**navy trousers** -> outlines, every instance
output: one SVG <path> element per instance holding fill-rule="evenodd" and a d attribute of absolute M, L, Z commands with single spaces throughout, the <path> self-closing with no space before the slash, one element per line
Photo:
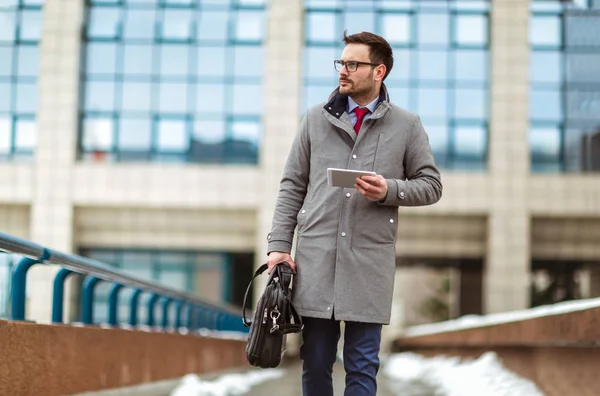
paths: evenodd
<path fill-rule="evenodd" d="M 303 361 L 303 373 L 302 378 L 303 396 L 333 396 L 332 374 L 337 352 L 337 347 L 340 336 L 340 322 L 333 319 L 320 319 L 303 317 L 304 327 L 302 334 L 302 344 L 300 350 L 300 356 Z M 382 325 L 378 324 L 354 322 L 345 322 L 343 359 L 346 376 L 344 396 L 375 396 L 377 389 L 376 377 L 380 366 L 379 353 L 380 349 Z"/>

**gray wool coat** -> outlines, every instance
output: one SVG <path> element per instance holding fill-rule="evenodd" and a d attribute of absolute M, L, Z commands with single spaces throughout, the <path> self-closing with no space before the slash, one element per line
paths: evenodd
<path fill-rule="evenodd" d="M 418 206 L 434 204 L 440 199 L 442 192 L 440 173 L 436 167 L 427 136 L 419 117 L 390 103 L 386 88 L 383 84 L 378 103 L 371 117 L 365 120 L 357 137 L 346 110 L 347 96 L 339 94 L 337 89 L 331 94 L 329 102 L 310 108 L 302 120 L 300 129 L 294 140 L 286 163 L 274 212 L 271 232 L 267 235 L 268 251 L 291 252 L 295 229 L 297 233 L 295 260 L 297 271 L 293 287 L 293 302 L 300 315 L 318 318 L 331 318 L 333 314 L 336 320 L 389 324 L 391 311 L 396 262 L 395 247 L 399 206 Z M 328 186 L 327 171 L 328 167 L 375 171 L 386 178 L 388 186 L 387 198 L 379 202 L 370 201 L 355 189 Z"/>

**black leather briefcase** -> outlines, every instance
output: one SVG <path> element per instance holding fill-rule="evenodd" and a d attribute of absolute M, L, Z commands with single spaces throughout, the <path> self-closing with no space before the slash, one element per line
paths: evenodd
<path fill-rule="evenodd" d="M 294 273 L 288 263 L 284 262 L 277 265 L 270 274 L 266 287 L 257 304 L 253 319 L 250 323 L 246 317 L 246 311 L 249 292 L 255 278 L 268 269 L 267 264 L 262 265 L 255 273 L 246 290 L 243 306 L 243 322 L 245 326 L 250 328 L 246 350 L 247 361 L 253 366 L 263 368 L 270 368 L 277 367 L 280 363 L 285 350 L 285 342 L 286 334 L 293 333 L 300 333 L 303 329 L 303 324 L 291 301 L 291 290 Z"/>

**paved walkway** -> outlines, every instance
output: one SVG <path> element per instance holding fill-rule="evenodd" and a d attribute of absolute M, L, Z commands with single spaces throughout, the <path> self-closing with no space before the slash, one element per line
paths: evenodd
<path fill-rule="evenodd" d="M 302 396 L 301 383 L 301 362 L 294 362 L 279 366 L 286 370 L 286 375 L 276 380 L 265 382 L 254 387 L 246 396 Z M 390 382 L 380 371 L 378 378 L 378 396 L 435 396 L 435 392 L 429 389 L 402 389 Z M 342 362 L 337 361 L 334 367 L 334 387 L 336 396 L 342 396 L 344 392 L 345 373 Z"/>

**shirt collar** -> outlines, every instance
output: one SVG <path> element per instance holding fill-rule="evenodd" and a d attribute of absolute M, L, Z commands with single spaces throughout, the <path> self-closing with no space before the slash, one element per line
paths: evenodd
<path fill-rule="evenodd" d="M 352 112 L 356 107 L 361 107 L 349 96 L 348 95 L 348 99 L 347 112 L 348 114 Z M 373 113 L 375 108 L 379 101 L 379 97 L 377 97 L 371 102 L 366 106 L 368 108 L 371 113 Z"/>

